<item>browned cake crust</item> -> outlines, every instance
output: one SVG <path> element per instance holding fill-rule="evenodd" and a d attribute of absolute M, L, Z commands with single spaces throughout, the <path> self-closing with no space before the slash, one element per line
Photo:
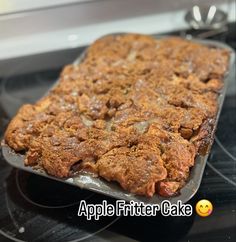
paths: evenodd
<path fill-rule="evenodd" d="M 170 38 L 158 40 L 148 36 L 135 34 L 129 34 L 120 36 L 108 36 L 98 40 L 90 46 L 82 63 L 78 65 L 70 65 L 65 67 L 61 74 L 58 85 L 45 97 L 33 105 L 27 104 L 22 107 L 9 125 L 5 134 L 5 142 L 16 151 L 26 151 L 25 165 L 42 166 L 49 174 L 59 177 L 68 177 L 79 171 L 89 171 L 109 181 L 117 181 L 124 189 L 134 193 L 151 197 L 155 193 L 165 196 L 172 196 L 184 185 L 197 154 L 210 144 L 212 129 L 217 111 L 217 99 L 223 84 L 222 80 L 228 66 L 229 54 L 226 50 L 211 48 L 179 38 Z"/>

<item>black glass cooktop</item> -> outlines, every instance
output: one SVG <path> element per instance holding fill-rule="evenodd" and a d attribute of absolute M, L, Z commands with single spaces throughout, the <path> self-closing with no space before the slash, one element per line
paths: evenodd
<path fill-rule="evenodd" d="M 213 242 L 236 241 L 236 105 L 236 79 L 234 74 L 231 79 L 217 129 L 216 136 L 200 188 L 197 193 L 189 202 L 194 207 L 197 201 L 204 198 L 210 200 L 214 207 L 213 213 L 207 218 L 199 217 L 195 212 L 189 217 L 164 217 L 160 215 L 153 217 L 103 217 L 98 221 L 93 220 L 89 221 L 77 215 L 79 200 L 84 199 L 89 203 L 98 203 L 107 198 L 109 204 L 116 201 L 110 198 L 41 177 L 15 169 L 8 165 L 0 153 L 0 241 L 56 241 L 60 242 L 79 241 L 151 241 L 182 241 L 197 242 L 202 241 Z M 34 102 L 41 97 L 56 80 L 62 66 L 73 61 L 83 49 L 72 49 L 63 51 L 12 60 L 10 71 L 0 79 L 0 138 L 2 138 L 6 125 L 22 104 Z M 226 42 L 235 49 L 236 45 L 235 32 L 236 27 L 235 23 L 229 25 L 229 31 L 214 37 L 215 39 Z"/>

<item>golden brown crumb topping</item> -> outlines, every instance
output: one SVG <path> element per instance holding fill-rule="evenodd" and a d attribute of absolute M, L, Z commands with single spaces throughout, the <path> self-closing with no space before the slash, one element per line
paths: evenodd
<path fill-rule="evenodd" d="M 48 95 L 33 105 L 27 104 L 22 107 L 9 125 L 5 135 L 5 139 L 8 145 L 16 151 L 26 151 L 25 164 L 30 166 L 41 165 L 49 174 L 59 177 L 66 177 L 83 170 L 91 172 L 109 181 L 116 181 L 126 190 L 136 194 L 145 195 L 150 197 L 157 193 L 163 196 L 172 196 L 184 185 L 194 161 L 196 154 L 208 146 L 212 137 L 212 129 L 217 111 L 217 99 L 223 84 L 222 80 L 228 65 L 229 53 L 221 49 L 211 48 L 192 42 L 178 38 L 169 38 L 157 40 L 149 36 L 134 34 L 107 36 L 98 40 L 88 48 L 84 60 L 79 65 L 69 65 L 65 67 L 60 76 L 59 83 Z"/>

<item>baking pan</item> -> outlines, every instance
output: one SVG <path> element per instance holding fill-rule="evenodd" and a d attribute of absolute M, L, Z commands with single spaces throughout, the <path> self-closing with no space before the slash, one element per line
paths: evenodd
<path fill-rule="evenodd" d="M 44 170 L 41 170 L 30 167 L 24 166 L 24 155 L 17 153 L 8 146 L 3 139 L 2 145 L 2 149 L 3 155 L 7 162 L 14 167 L 39 175 L 52 179 L 56 180 L 59 182 L 64 182 L 76 186 L 80 188 L 85 189 L 119 199 L 123 199 L 127 201 L 132 201 L 142 202 L 150 204 L 160 204 L 164 200 L 168 200 L 172 203 L 176 203 L 179 199 L 184 203 L 185 203 L 192 198 L 199 188 L 209 153 L 203 156 L 200 155 L 196 156 L 195 165 L 191 169 L 190 175 L 185 185 L 179 192 L 176 196 L 168 198 L 162 197 L 156 194 L 151 198 L 146 197 L 132 194 L 122 189 L 117 183 L 113 182 L 108 182 L 101 178 L 95 177 L 87 173 L 81 173 L 67 179 L 57 178 L 47 174 Z M 214 136 L 215 131 L 223 104 L 224 99 L 226 94 L 227 85 L 230 77 L 230 73 L 233 69 L 232 67 L 235 60 L 235 55 L 234 50 L 229 47 L 229 46 L 219 42 L 207 40 L 203 40 L 193 39 L 192 41 L 200 43 L 209 47 L 216 48 L 223 48 L 229 50 L 230 54 L 230 60 L 229 64 L 228 71 L 225 75 L 224 80 L 224 86 L 218 99 L 218 103 L 219 107 L 216 119 L 215 125 L 212 132 L 212 141 Z M 75 61 L 74 64 L 79 64 L 83 59 L 86 53 L 86 49 Z M 166 36 L 154 36 L 156 39 L 168 37 Z M 208 149 L 210 149 L 211 143 Z"/>

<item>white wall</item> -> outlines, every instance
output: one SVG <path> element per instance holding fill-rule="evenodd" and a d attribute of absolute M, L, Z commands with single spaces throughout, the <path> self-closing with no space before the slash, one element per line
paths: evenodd
<path fill-rule="evenodd" d="M 89 43 L 101 35 L 113 32 L 130 32 L 153 33 L 170 31 L 181 28 L 188 27 L 184 21 L 184 15 L 187 10 L 195 4 L 221 4 L 221 8 L 229 12 L 231 20 L 235 18 L 235 5 L 226 5 L 231 1 L 221 0 L 98 0 L 94 1 L 88 1 L 75 4 L 70 4 L 59 7 L 30 11 L 11 14 L 0 14 L 0 59 L 12 58 L 19 56 L 78 46 L 84 45 Z M 18 0 L 19 3 L 28 0 Z M 59 1 L 63 0 L 53 0 L 47 2 Z M 41 2 L 35 0 L 31 2 Z M 1 2 L 8 0 L 0 0 Z"/>

